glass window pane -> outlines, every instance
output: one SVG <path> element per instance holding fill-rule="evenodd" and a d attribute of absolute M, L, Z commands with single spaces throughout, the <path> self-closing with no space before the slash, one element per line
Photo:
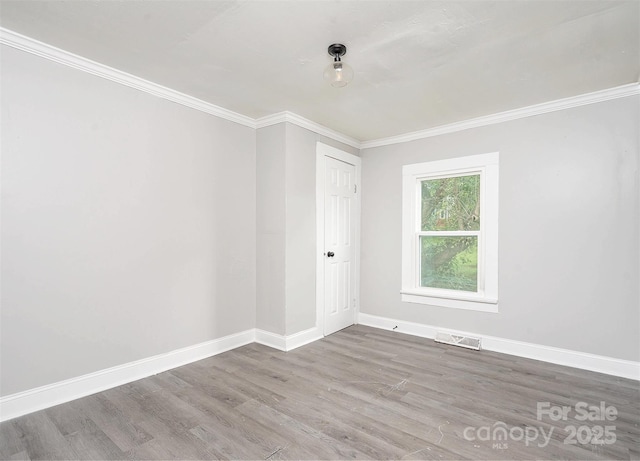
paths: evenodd
<path fill-rule="evenodd" d="M 480 229 L 480 174 L 473 175 L 426 180 L 421 181 L 421 231 L 442 231 L 446 230 L 463 231 L 475 231 Z"/>
<path fill-rule="evenodd" d="M 421 287 L 439 288 L 472 292 L 477 292 L 478 266 L 478 240 L 476 236 L 447 237 L 431 236 L 420 236 L 420 254 L 421 268 L 420 283 Z"/>

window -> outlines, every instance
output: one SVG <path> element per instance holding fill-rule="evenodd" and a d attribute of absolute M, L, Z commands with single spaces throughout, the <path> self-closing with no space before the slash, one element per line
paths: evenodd
<path fill-rule="evenodd" d="M 498 292 L 498 152 L 454 159 L 407 165 L 403 167 L 403 240 L 401 301 L 492 312 L 497 312 Z"/>

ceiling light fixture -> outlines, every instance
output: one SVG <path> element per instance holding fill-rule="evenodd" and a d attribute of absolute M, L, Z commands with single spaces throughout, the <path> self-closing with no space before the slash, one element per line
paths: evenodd
<path fill-rule="evenodd" d="M 334 62 L 327 66 L 324 72 L 324 78 L 334 87 L 344 87 L 354 78 L 354 70 L 348 64 L 341 62 L 341 57 L 346 54 L 346 46 L 342 44 L 333 44 L 328 47 L 328 54 L 334 57 Z"/>

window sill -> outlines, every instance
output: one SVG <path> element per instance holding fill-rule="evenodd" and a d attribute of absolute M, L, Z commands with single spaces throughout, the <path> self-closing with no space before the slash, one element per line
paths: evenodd
<path fill-rule="evenodd" d="M 455 293 L 444 293 L 440 296 L 437 294 L 424 292 L 416 290 L 401 290 L 401 301 L 411 303 L 426 304 L 435 306 L 471 310 L 483 312 L 498 313 L 498 299 L 475 295 L 467 295 Z"/>

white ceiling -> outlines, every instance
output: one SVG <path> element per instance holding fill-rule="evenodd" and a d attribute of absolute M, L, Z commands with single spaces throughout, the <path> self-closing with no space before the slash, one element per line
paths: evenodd
<path fill-rule="evenodd" d="M 639 81 L 640 71 L 640 1 L 523 0 L 519 1 L 239 1 L 141 1 L 0 1 L 0 26 L 255 119 L 287 110 L 362 141 L 383 138 Z M 345 88 L 332 88 L 322 79 L 323 69 L 332 61 L 326 49 L 333 42 L 345 43 L 349 49 L 343 60 L 355 68 L 355 80 Z"/>

